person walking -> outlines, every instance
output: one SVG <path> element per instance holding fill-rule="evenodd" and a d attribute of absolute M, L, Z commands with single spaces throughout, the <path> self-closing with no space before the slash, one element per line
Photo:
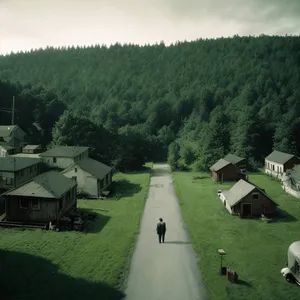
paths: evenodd
<path fill-rule="evenodd" d="M 164 244 L 165 238 L 166 228 L 166 224 L 161 217 L 160 219 L 159 217 L 159 223 L 157 225 L 156 230 L 158 235 L 159 241 L 159 243 L 163 242 Z"/>

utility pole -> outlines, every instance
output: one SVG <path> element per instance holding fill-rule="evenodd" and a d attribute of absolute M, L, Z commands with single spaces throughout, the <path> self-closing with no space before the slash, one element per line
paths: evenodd
<path fill-rule="evenodd" d="M 14 150 L 13 163 L 13 186 L 16 187 L 16 176 L 15 172 L 16 166 L 15 147 L 14 130 L 14 129 L 12 126 L 12 132 L 13 146 Z M 13 96 L 12 113 L 12 125 L 13 127 L 14 125 L 15 109 L 15 96 Z"/>
<path fill-rule="evenodd" d="M 15 96 L 13 96 L 13 100 L 12 111 L 12 125 L 14 125 L 15 110 Z"/>

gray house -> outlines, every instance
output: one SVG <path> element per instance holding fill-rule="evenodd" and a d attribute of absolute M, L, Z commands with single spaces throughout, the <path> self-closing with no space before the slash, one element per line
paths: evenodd
<path fill-rule="evenodd" d="M 10 146 L 21 147 L 25 146 L 27 144 L 28 138 L 27 133 L 23 130 L 17 125 L 3 125 L 5 126 L 0 126 L 0 140 L 1 140 L 9 144 Z"/>
<path fill-rule="evenodd" d="M 41 153 L 40 156 L 42 159 L 42 161 L 51 167 L 56 167 L 62 169 L 68 168 L 71 165 L 77 162 L 88 158 L 89 156 L 89 147 L 69 146 L 57 146 L 55 147 L 50 149 L 45 152 Z"/>
<path fill-rule="evenodd" d="M 111 167 L 90 158 L 78 161 L 70 166 L 66 169 L 60 173 L 65 176 L 72 179 L 77 182 L 77 190 L 79 194 L 84 194 L 92 198 L 99 198 L 102 194 L 102 193 L 112 182 L 113 169 Z"/>
<path fill-rule="evenodd" d="M 19 185 L 31 179 L 39 174 L 39 169 L 40 159 L 35 158 L 31 158 L 19 157 L 7 156 L 9 157 L 0 157 L 0 190 L 7 190 Z"/>

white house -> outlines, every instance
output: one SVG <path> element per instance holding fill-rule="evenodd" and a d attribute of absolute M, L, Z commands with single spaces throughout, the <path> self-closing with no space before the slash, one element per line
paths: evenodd
<path fill-rule="evenodd" d="M 41 153 L 40 156 L 42 159 L 42 161 L 51 167 L 57 167 L 61 169 L 64 169 L 77 162 L 88 158 L 89 156 L 89 147 L 71 146 L 57 146 L 55 147 L 50 149 L 45 152 Z"/>
<path fill-rule="evenodd" d="M 272 176 L 277 176 L 275 177 L 281 178 L 284 173 L 288 170 L 292 169 L 295 165 L 300 164 L 300 159 L 296 156 L 295 155 L 282 152 L 275 150 L 265 158 L 265 173 L 266 173 Z"/>
<path fill-rule="evenodd" d="M 14 153 L 14 148 L 6 143 L 0 143 L 0 157 L 5 157 Z"/>
<path fill-rule="evenodd" d="M 80 194 L 84 194 L 92 198 L 99 198 L 104 190 L 112 183 L 112 177 L 113 169 L 110 167 L 98 161 L 89 158 L 82 160 L 78 161 L 70 166 L 66 169 L 60 173 L 67 177 L 77 181 L 77 192 Z"/>

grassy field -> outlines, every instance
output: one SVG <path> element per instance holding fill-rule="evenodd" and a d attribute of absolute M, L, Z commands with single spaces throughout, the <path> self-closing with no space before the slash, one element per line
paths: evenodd
<path fill-rule="evenodd" d="M 71 231 L 62 232 L 35 230 L 1 229 L 0 234 L 0 297 L 7 300 L 44 299 L 98 299 L 114 300 L 123 298 L 123 293 L 119 291 L 128 267 L 130 256 L 134 250 L 135 238 L 138 232 L 140 219 L 144 206 L 149 184 L 150 168 L 146 171 L 133 174 L 117 174 L 113 179 L 117 181 L 117 192 L 114 197 L 103 200 L 79 200 L 79 207 L 92 209 L 99 214 L 87 233 Z"/>
<path fill-rule="evenodd" d="M 260 220 L 240 219 L 229 214 L 216 194 L 218 189 L 226 189 L 232 186 L 227 184 L 222 185 L 213 183 L 208 174 L 177 172 L 174 175 L 175 188 L 180 201 L 183 217 L 189 231 L 195 250 L 198 254 L 200 259 L 199 265 L 211 300 L 227 299 L 234 300 L 249 299 L 276 300 L 280 299 L 291 300 L 299 299 L 300 288 L 295 285 L 288 284 L 279 272 L 285 266 L 287 249 L 292 242 L 300 239 L 300 200 L 285 193 L 277 181 L 269 179 L 265 174 L 254 174 L 249 176 L 250 181 L 265 189 L 275 202 L 279 204 L 279 215 L 271 224 Z M 218 274 L 220 267 L 220 258 L 217 252 L 218 248 L 224 248 L 227 252 L 222 265 L 233 269 L 239 274 L 239 284 L 230 284 L 226 277 Z M 202 179 L 193 180 L 193 176 L 198 176 Z"/>

